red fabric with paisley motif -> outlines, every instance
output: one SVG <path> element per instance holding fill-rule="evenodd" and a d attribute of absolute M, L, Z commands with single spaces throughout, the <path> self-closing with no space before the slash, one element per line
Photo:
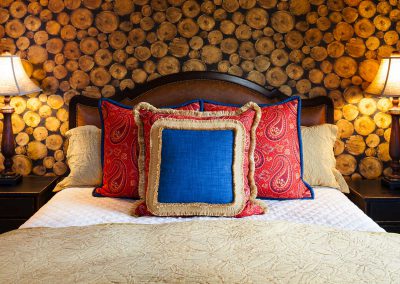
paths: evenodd
<path fill-rule="evenodd" d="M 147 184 L 150 160 L 150 131 L 152 126 L 157 120 L 168 117 L 169 118 L 197 120 L 213 120 L 217 119 L 236 120 L 240 121 L 243 125 L 246 131 L 246 141 L 243 161 L 244 183 L 244 188 L 246 199 L 246 205 L 240 214 L 235 217 L 242 217 L 254 215 L 259 215 L 264 213 L 264 208 L 250 200 L 251 191 L 250 184 L 248 177 L 249 171 L 249 155 L 251 136 L 251 130 L 256 113 L 252 108 L 239 115 L 212 117 L 199 117 L 182 115 L 167 113 L 155 113 L 150 110 L 139 110 L 141 120 L 143 124 L 143 133 L 138 135 L 143 135 L 145 143 L 145 188 L 147 188 Z M 137 206 L 135 214 L 139 216 L 152 216 L 151 212 L 147 209 L 145 201 Z"/>
<path fill-rule="evenodd" d="M 262 116 L 257 129 L 256 143 L 256 147 L 254 155 L 255 163 L 255 180 L 258 192 L 258 197 L 272 199 L 294 199 L 313 198 L 312 189 L 302 180 L 301 165 L 301 155 L 299 145 L 298 112 L 299 98 L 294 98 L 283 103 L 261 107 L 262 111 Z M 237 107 L 219 105 L 208 102 L 204 102 L 204 111 L 231 111 L 237 109 Z"/>
<path fill-rule="evenodd" d="M 103 181 L 102 186 L 95 189 L 94 194 L 109 197 L 121 197 L 139 199 L 138 188 L 139 177 L 138 164 L 138 156 L 139 150 L 137 133 L 138 129 L 135 122 L 131 107 L 125 107 L 118 105 L 104 99 L 101 103 L 101 107 L 103 122 Z M 191 110 L 200 110 L 200 104 L 197 102 L 181 107 L 178 109 Z"/>

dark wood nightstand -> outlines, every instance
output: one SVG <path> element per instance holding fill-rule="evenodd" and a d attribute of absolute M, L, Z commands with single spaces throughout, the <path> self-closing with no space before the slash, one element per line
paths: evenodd
<path fill-rule="evenodd" d="M 349 182 L 350 191 L 349 198 L 354 203 L 383 228 L 389 232 L 393 232 L 400 233 L 400 190 L 391 190 L 388 188 L 381 185 L 381 179 L 375 180 L 361 180 Z"/>
<path fill-rule="evenodd" d="M 23 178 L 22 182 L 15 186 L 0 186 L 0 234 L 17 228 L 29 218 L 54 195 L 52 191 L 59 179 L 59 177 L 41 177 L 27 176 Z"/>

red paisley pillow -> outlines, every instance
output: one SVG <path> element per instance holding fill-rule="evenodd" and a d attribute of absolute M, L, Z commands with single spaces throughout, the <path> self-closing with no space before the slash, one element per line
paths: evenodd
<path fill-rule="evenodd" d="M 244 191 L 246 204 L 242 211 L 234 217 L 242 217 L 263 214 L 265 210 L 264 206 L 258 203 L 255 199 L 257 195 L 257 189 L 254 182 L 254 167 L 253 152 L 255 147 L 254 142 L 255 134 L 254 132 L 259 121 L 259 109 L 256 104 L 250 103 L 237 110 L 217 114 L 200 112 L 194 113 L 182 111 L 175 111 L 158 109 L 146 103 L 141 103 L 135 109 L 136 122 L 139 126 L 139 143 L 140 147 L 139 164 L 140 177 L 139 194 L 143 201 L 137 204 L 135 214 L 139 216 L 150 216 L 153 214 L 147 209 L 146 202 L 146 194 L 150 161 L 150 132 L 153 125 L 157 120 L 165 118 L 169 119 L 173 118 L 181 120 L 234 120 L 238 121 L 243 125 L 246 132 L 245 147 L 243 159 Z"/>
<path fill-rule="evenodd" d="M 133 107 L 124 105 L 109 99 L 101 99 L 99 102 L 99 109 L 102 121 L 102 158 L 103 174 L 102 185 L 94 189 L 93 196 L 120 197 L 139 199 L 138 188 L 139 177 L 138 166 L 138 156 L 139 150 L 138 143 L 137 128 L 132 111 Z M 200 110 L 200 103 L 197 101 L 193 101 L 176 108 L 187 110 Z"/>
<path fill-rule="evenodd" d="M 284 101 L 270 105 L 260 105 L 262 114 L 260 122 L 257 129 L 256 141 L 256 147 L 254 155 L 255 163 L 255 180 L 258 192 L 258 197 L 268 199 L 312 199 L 314 195 L 312 188 L 302 180 L 302 154 L 301 149 L 300 116 L 301 100 L 297 95 Z M 229 105 L 224 105 L 214 102 L 204 101 L 204 111 L 231 111 L 237 109 L 237 106 Z"/>

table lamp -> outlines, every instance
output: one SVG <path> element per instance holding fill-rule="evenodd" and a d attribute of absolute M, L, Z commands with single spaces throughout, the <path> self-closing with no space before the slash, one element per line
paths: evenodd
<path fill-rule="evenodd" d="M 385 175 L 382 179 L 382 184 L 392 189 L 400 188 L 400 143 L 400 126 L 399 122 L 400 114 L 399 100 L 400 94 L 400 52 L 395 52 L 390 55 L 392 56 L 382 58 L 377 74 L 372 82 L 365 91 L 365 92 L 369 94 L 383 96 L 392 98 L 393 107 L 388 111 L 392 117 L 391 134 L 390 136 L 389 153 L 392 160 L 390 166 L 393 172 Z"/>
<path fill-rule="evenodd" d="M 11 119 L 12 113 L 14 112 L 14 108 L 10 104 L 11 96 L 25 95 L 28 94 L 41 91 L 41 90 L 29 77 L 26 73 L 22 64 L 21 59 L 17 56 L 9 54 L 2 54 L 0 57 L 0 96 L 4 96 L 4 107 L 0 108 L 0 112 L 4 114 L 3 125 L 3 131 L 1 145 L 1 151 L 4 157 L 4 169 L 0 174 L 0 185 L 14 185 L 22 180 L 22 176 L 14 172 L 12 168 L 13 162 L 12 158 L 15 154 L 15 145 Z"/>

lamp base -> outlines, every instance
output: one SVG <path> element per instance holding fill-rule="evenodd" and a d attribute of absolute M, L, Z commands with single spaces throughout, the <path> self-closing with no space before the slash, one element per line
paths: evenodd
<path fill-rule="evenodd" d="M 2 172 L 1 174 L 0 172 L 0 185 L 9 186 L 13 186 L 21 182 L 22 181 L 22 177 L 20 174 L 14 173 L 6 173 Z"/>
<path fill-rule="evenodd" d="M 396 179 L 386 176 L 381 179 L 381 184 L 390 189 L 400 189 L 400 179 Z"/>

